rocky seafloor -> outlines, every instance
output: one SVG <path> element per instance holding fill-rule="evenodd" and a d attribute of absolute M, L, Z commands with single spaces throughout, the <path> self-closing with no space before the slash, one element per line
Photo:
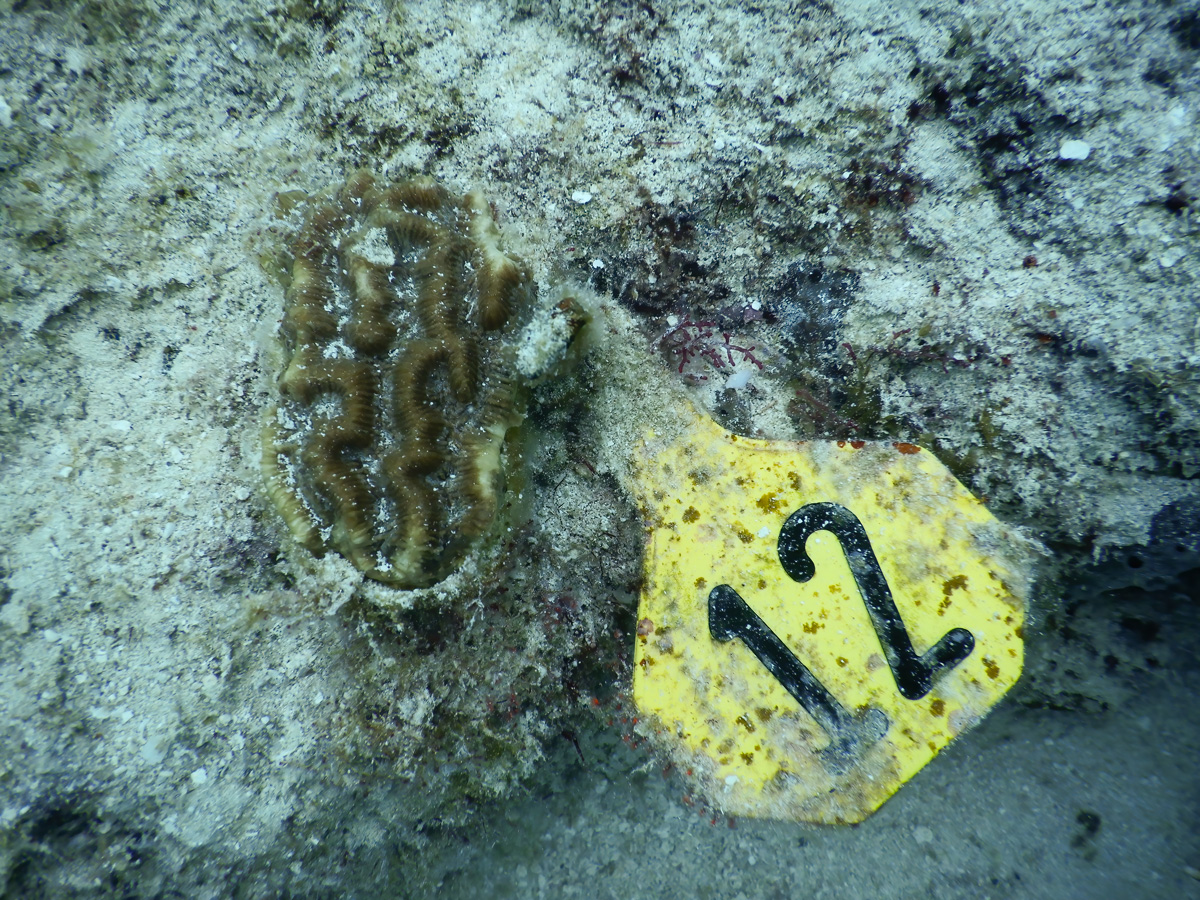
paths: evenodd
<path fill-rule="evenodd" d="M 1198 269 L 1200 10 L 1194 3 L 1056 4 L 714 3 L 150 2 L 0 2 L 0 886 L 9 897 L 295 896 L 1180 897 L 1200 895 L 1197 568 L 1200 564 L 1200 311 Z M 629 674 L 643 529 L 622 477 L 636 435 L 686 395 L 731 431 L 761 437 L 908 441 L 930 448 L 1006 524 L 1042 548 L 1027 632 L 1025 675 L 1000 707 L 950 747 L 862 826 L 849 830 L 726 818 L 703 804 L 631 720 Z M 318 560 L 295 545 L 266 495 L 259 467 L 262 412 L 274 402 L 289 248 L 308 198 L 362 167 L 392 180 L 431 174 L 456 194 L 482 189 L 510 251 L 526 261 L 545 300 L 566 284 L 592 298 L 591 352 L 572 370 L 533 389 L 520 441 L 513 442 L 504 526 L 443 584 L 411 593 L 372 583 L 333 552 Z"/>

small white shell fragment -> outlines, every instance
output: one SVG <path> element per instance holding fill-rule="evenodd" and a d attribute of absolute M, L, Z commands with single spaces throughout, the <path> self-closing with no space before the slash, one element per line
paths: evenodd
<path fill-rule="evenodd" d="M 593 195 L 589 192 L 584 190 L 576 190 L 571 195 L 571 199 L 575 202 L 581 204 L 585 204 L 589 202 L 593 199 Z"/>
<path fill-rule="evenodd" d="M 1159 258 L 1160 264 L 1165 268 L 1169 268 L 1173 266 L 1186 255 L 1186 251 L 1181 247 L 1177 246 L 1173 246 L 1164 251 Z"/>
<path fill-rule="evenodd" d="M 158 764 L 165 758 L 166 754 L 163 748 L 167 742 L 166 739 L 158 736 L 152 736 L 147 739 L 141 750 L 141 755 L 144 760 L 152 764 Z"/>
<path fill-rule="evenodd" d="M 738 390 L 746 387 L 750 380 L 752 373 L 748 370 L 743 370 L 730 375 L 725 384 L 725 389 L 731 389 Z"/>
<path fill-rule="evenodd" d="M 1084 160 L 1088 158 L 1092 149 L 1090 145 L 1084 141 L 1076 139 L 1065 140 L 1060 147 L 1059 154 L 1060 158 L 1066 160 Z"/>

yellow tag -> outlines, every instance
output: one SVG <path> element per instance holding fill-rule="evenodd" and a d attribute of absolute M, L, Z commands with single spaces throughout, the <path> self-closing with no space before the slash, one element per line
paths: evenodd
<path fill-rule="evenodd" d="M 981 719 L 1016 681 L 1022 668 L 1025 566 L 1001 524 L 927 450 L 905 443 L 764 441 L 735 436 L 699 414 L 686 434 L 668 443 L 651 433 L 636 450 L 634 484 L 650 528 L 636 642 L 633 693 L 637 707 L 716 807 L 729 814 L 823 823 L 863 821 L 955 736 Z"/>

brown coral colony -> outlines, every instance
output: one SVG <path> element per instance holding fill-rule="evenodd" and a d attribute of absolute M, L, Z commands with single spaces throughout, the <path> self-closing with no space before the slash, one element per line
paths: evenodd
<path fill-rule="evenodd" d="M 516 373 L 512 336 L 532 301 L 534 287 L 526 266 L 504 253 L 488 204 L 478 191 L 458 199 L 428 178 L 381 185 L 367 172 L 354 174 L 334 198 L 315 204 L 292 246 L 294 259 L 281 330 L 288 358 L 279 382 L 280 402 L 264 428 L 263 465 L 270 495 L 297 539 L 316 554 L 333 547 L 371 578 L 406 588 L 431 585 L 445 577 L 493 523 L 501 484 L 500 455 L 506 431 L 520 421 L 520 379 Z"/>

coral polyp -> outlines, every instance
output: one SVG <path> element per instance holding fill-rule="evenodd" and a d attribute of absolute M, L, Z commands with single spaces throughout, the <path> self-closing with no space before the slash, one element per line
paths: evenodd
<path fill-rule="evenodd" d="M 371 578 L 407 589 L 432 585 L 452 571 L 493 524 L 503 483 L 501 459 L 506 433 L 522 420 L 528 372 L 518 361 L 522 328 L 533 316 L 536 287 L 525 264 L 505 252 L 488 203 L 478 191 L 457 198 L 428 177 L 381 185 L 367 172 L 357 172 L 334 195 L 314 201 L 291 246 L 292 264 L 280 332 L 287 361 L 278 380 L 279 397 L 263 428 L 262 466 L 270 497 L 298 541 L 316 555 L 333 548 Z M 562 309 L 573 314 L 572 335 L 582 320 L 570 303 Z"/>

